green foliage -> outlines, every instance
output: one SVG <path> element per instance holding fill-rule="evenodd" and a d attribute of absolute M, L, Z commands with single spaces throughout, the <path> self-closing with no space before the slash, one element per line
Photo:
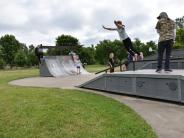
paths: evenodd
<path fill-rule="evenodd" d="M 4 35 L 6 36 L 2 36 L 0 39 L 0 43 L 2 52 L 2 57 L 4 61 L 12 67 L 14 63 L 14 59 L 16 54 L 19 49 L 21 49 L 21 44 L 17 41 L 19 40 L 16 40 L 15 36 L 11 35 Z"/>
<path fill-rule="evenodd" d="M 125 48 L 124 47 L 122 42 L 118 40 L 113 41 L 107 40 L 103 40 L 105 41 L 101 41 L 98 45 L 97 43 L 96 50 L 96 57 L 95 57 L 98 62 L 98 63 L 102 64 L 106 64 L 109 57 L 109 53 L 113 52 L 115 55 L 115 59 L 117 64 L 118 63 L 122 61 L 122 60 L 127 58 L 127 52 Z M 150 52 L 149 50 L 150 46 L 153 50 L 154 51 L 156 51 L 156 47 L 157 49 L 155 42 L 152 41 L 148 42 L 145 44 L 138 39 L 134 39 L 136 40 L 132 42 L 133 44 L 135 49 L 140 52 L 143 52 L 144 56 L 148 56 L 154 53 L 155 52 Z"/>
<path fill-rule="evenodd" d="M 38 65 L 38 61 L 36 56 L 35 53 L 35 47 L 32 45 L 31 44 L 27 50 L 29 51 L 25 53 L 28 53 L 26 54 L 27 56 L 27 66 L 33 66 Z"/>
<path fill-rule="evenodd" d="M 2 46 L 0 44 L 0 69 L 3 69 L 5 65 L 5 63 L 3 59 L 3 57 Z"/>
<path fill-rule="evenodd" d="M 29 52 L 27 55 L 27 66 L 33 66 L 38 65 L 38 61 L 37 58 L 33 52 Z"/>
<path fill-rule="evenodd" d="M 177 29 L 176 36 L 176 42 L 174 47 L 175 49 L 184 48 L 184 28 L 182 29 Z"/>
<path fill-rule="evenodd" d="M 78 45 L 79 47 L 79 40 L 76 38 L 70 35 L 63 35 L 65 34 L 62 35 L 57 37 L 56 40 L 56 47 L 65 46 L 76 46 L 76 49 Z M 75 49 L 66 49 L 64 50 L 56 49 L 57 54 L 59 50 L 60 52 L 60 54 L 63 55 L 68 55 L 71 50 L 77 52 L 78 49 L 74 50 Z"/>
<path fill-rule="evenodd" d="M 0 69 L 3 69 L 5 65 L 5 64 L 4 60 L 0 57 Z"/>
<path fill-rule="evenodd" d="M 62 45 L 67 46 L 67 45 L 74 46 L 79 45 L 79 40 L 76 38 L 70 35 L 63 35 L 65 34 L 62 35 L 57 37 L 56 40 L 56 46 L 64 46 Z"/>
<path fill-rule="evenodd" d="M 109 58 L 109 54 L 112 52 L 114 53 L 116 62 L 119 62 L 120 61 L 127 56 L 127 54 L 124 48 L 123 49 L 123 45 L 122 42 L 117 40 L 113 41 L 107 40 L 103 40 L 105 41 L 100 41 L 100 43 L 96 45 L 98 46 L 94 47 L 96 48 L 96 53 L 95 57 L 97 62 L 101 64 L 107 64 L 107 62 Z"/>
<path fill-rule="evenodd" d="M 14 61 L 16 65 L 16 66 L 23 67 L 26 65 L 27 65 L 27 57 L 26 53 L 22 50 L 20 50 L 16 53 Z"/>
<path fill-rule="evenodd" d="M 61 49 L 60 51 L 59 47 L 55 47 L 55 48 L 48 49 L 47 54 L 48 55 L 52 56 L 57 55 L 61 55 Z"/>
<path fill-rule="evenodd" d="M 137 37 L 133 43 L 134 47 L 140 52 L 143 52 L 144 56 L 149 56 L 153 54 L 154 52 L 155 50 L 156 52 L 157 47 L 155 42 L 153 41 L 146 42 L 146 44 L 142 42 L 141 42 Z M 153 52 L 151 52 L 150 53 L 149 48 L 152 48 Z"/>
<path fill-rule="evenodd" d="M 47 52 L 48 55 L 68 55 L 70 51 L 72 51 L 79 52 L 80 44 L 78 39 L 70 35 L 63 35 L 65 34 L 58 36 L 56 39 L 56 48 L 54 49 L 49 49 Z M 62 46 L 67 46 L 70 48 L 64 50 L 61 48 Z M 69 46 L 76 46 L 76 47 L 75 49 L 71 49 Z"/>
<path fill-rule="evenodd" d="M 78 53 L 77 53 L 79 56 L 82 63 L 88 63 L 86 64 L 90 65 L 95 63 L 95 51 L 94 47 L 84 47 L 80 48 Z"/>
<path fill-rule="evenodd" d="M 182 28 L 184 28 L 184 15 L 183 17 L 177 18 L 176 17 L 176 21 L 175 19 L 177 27 L 181 29 Z"/>
<path fill-rule="evenodd" d="M 184 16 L 180 18 L 178 18 L 174 21 L 176 21 L 177 28 L 176 35 L 176 41 L 174 45 L 174 48 L 177 49 L 184 48 Z"/>

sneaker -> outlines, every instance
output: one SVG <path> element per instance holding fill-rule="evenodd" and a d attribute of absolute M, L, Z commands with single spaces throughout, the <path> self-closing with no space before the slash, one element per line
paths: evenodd
<path fill-rule="evenodd" d="M 172 72 L 172 70 L 170 69 L 165 69 L 165 72 Z"/>
<path fill-rule="evenodd" d="M 154 72 L 161 73 L 162 69 L 158 69 Z"/>

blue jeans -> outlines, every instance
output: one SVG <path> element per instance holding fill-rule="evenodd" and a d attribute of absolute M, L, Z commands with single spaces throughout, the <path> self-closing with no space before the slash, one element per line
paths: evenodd
<path fill-rule="evenodd" d="M 158 69 L 162 69 L 162 63 L 164 51 L 166 50 L 165 65 L 165 69 L 169 69 L 170 67 L 170 57 L 172 49 L 173 44 L 173 40 L 165 40 L 167 41 L 162 41 L 158 43 L 158 66 L 157 67 Z"/>

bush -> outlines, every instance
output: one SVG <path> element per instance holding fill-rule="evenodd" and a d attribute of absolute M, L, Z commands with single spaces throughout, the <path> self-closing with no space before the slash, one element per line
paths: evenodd
<path fill-rule="evenodd" d="M 5 63 L 3 59 L 1 57 L 0 60 L 0 69 L 3 69 L 5 65 Z"/>
<path fill-rule="evenodd" d="M 23 67 L 26 65 L 27 65 L 27 57 L 25 53 L 23 53 L 25 52 L 21 50 L 16 53 L 14 61 L 16 66 Z"/>
<path fill-rule="evenodd" d="M 38 61 L 37 58 L 34 53 L 28 53 L 27 58 L 27 65 L 29 66 L 33 66 L 38 65 Z"/>

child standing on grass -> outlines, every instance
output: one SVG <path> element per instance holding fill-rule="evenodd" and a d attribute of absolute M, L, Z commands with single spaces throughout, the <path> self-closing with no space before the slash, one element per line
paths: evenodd
<path fill-rule="evenodd" d="M 134 57 L 137 62 L 138 58 L 140 60 L 144 59 L 143 58 L 139 52 L 134 48 L 132 43 L 131 40 L 127 34 L 125 30 L 125 25 L 121 22 L 123 21 L 114 21 L 114 25 L 115 24 L 117 28 L 108 28 L 104 26 L 102 26 L 104 29 L 112 31 L 117 31 L 120 37 L 120 40 L 124 42 L 123 43 L 127 51 Z"/>

